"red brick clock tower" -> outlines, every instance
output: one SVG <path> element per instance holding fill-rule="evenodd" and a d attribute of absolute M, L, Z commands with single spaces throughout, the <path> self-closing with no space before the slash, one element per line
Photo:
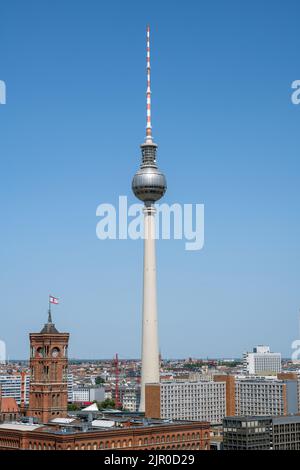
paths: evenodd
<path fill-rule="evenodd" d="M 48 321 L 44 326 L 40 333 L 30 333 L 30 386 L 28 415 L 37 418 L 40 422 L 45 423 L 54 418 L 67 416 L 67 404 L 68 400 L 67 389 L 68 359 L 68 347 L 69 333 L 59 333 L 52 321 L 50 308 L 49 307 Z"/>

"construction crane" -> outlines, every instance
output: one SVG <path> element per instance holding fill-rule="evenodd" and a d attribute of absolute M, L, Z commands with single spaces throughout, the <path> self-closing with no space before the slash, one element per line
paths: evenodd
<path fill-rule="evenodd" d="M 122 405 L 120 401 L 119 379 L 119 364 L 118 355 L 117 352 L 114 360 L 115 366 L 115 409 L 117 409 L 121 408 Z"/>

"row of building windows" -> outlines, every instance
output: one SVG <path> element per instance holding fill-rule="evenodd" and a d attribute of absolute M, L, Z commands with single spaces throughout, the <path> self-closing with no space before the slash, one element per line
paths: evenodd
<path fill-rule="evenodd" d="M 188 432 L 188 434 L 177 434 L 177 440 L 175 435 L 170 436 L 170 435 L 158 437 L 160 436 L 149 438 L 140 438 L 138 441 L 138 446 L 145 446 L 157 444 L 161 444 L 177 442 L 182 442 L 182 444 L 177 446 L 177 448 L 184 448 L 185 444 L 185 441 L 188 448 L 190 446 L 200 448 L 200 442 L 192 443 L 186 442 L 190 440 L 200 440 L 200 433 L 192 433 L 191 436 Z M 103 441 L 91 443 L 75 444 L 75 450 L 98 450 L 110 448 L 119 448 L 132 447 L 133 445 L 132 439 L 127 440 L 125 438 L 122 442 L 121 440 L 115 441 Z M 29 450 L 52 450 L 56 447 L 54 445 L 44 443 L 29 442 Z M 204 432 L 204 438 L 206 439 L 210 438 L 208 432 Z M 207 441 L 204 445 L 208 446 Z M 67 447 L 71 449 L 71 445 Z M 171 446 L 175 448 L 176 446 Z"/>
<path fill-rule="evenodd" d="M 0 448 L 19 448 L 19 442 L 15 440 L 7 439 L 2 439 L 1 437 L 0 442 Z"/>

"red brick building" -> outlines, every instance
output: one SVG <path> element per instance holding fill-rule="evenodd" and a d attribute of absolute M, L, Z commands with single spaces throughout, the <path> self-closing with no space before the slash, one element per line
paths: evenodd
<path fill-rule="evenodd" d="M 18 449 L 23 450 L 107 450 L 115 449 L 126 450 L 156 450 L 160 449 L 181 450 L 210 450 L 210 423 L 189 422 L 165 423 L 161 422 L 156 424 L 135 426 L 128 426 L 121 428 L 81 431 L 74 430 L 67 433 L 62 430 L 54 429 L 52 430 L 44 426 L 32 425 L 12 425 L 6 424 L 0 425 L 0 450 Z"/>
<path fill-rule="evenodd" d="M 2 397 L 1 394 L 1 388 L 0 391 L 0 422 L 7 421 L 13 421 L 18 419 L 20 415 L 20 413 L 19 408 L 15 399 L 10 397 Z"/>
<path fill-rule="evenodd" d="M 48 321 L 44 326 L 40 333 L 30 333 L 30 373 L 31 377 L 30 384 L 29 405 L 28 416 L 38 418 L 41 422 L 46 423 L 51 419 L 58 417 L 67 417 L 67 395 L 68 347 L 69 333 L 59 333 L 52 321 L 50 309 L 49 312 Z"/>

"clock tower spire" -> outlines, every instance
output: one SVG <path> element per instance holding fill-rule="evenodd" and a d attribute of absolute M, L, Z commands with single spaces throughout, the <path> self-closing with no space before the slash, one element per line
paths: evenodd
<path fill-rule="evenodd" d="M 68 364 L 68 349 L 69 333 L 60 333 L 52 322 L 51 313 L 49 308 L 48 315 L 48 321 L 39 333 L 30 333 L 30 381 L 29 404 L 28 415 L 38 419 L 40 422 L 45 423 L 54 418 L 67 416 L 67 386 Z"/>

